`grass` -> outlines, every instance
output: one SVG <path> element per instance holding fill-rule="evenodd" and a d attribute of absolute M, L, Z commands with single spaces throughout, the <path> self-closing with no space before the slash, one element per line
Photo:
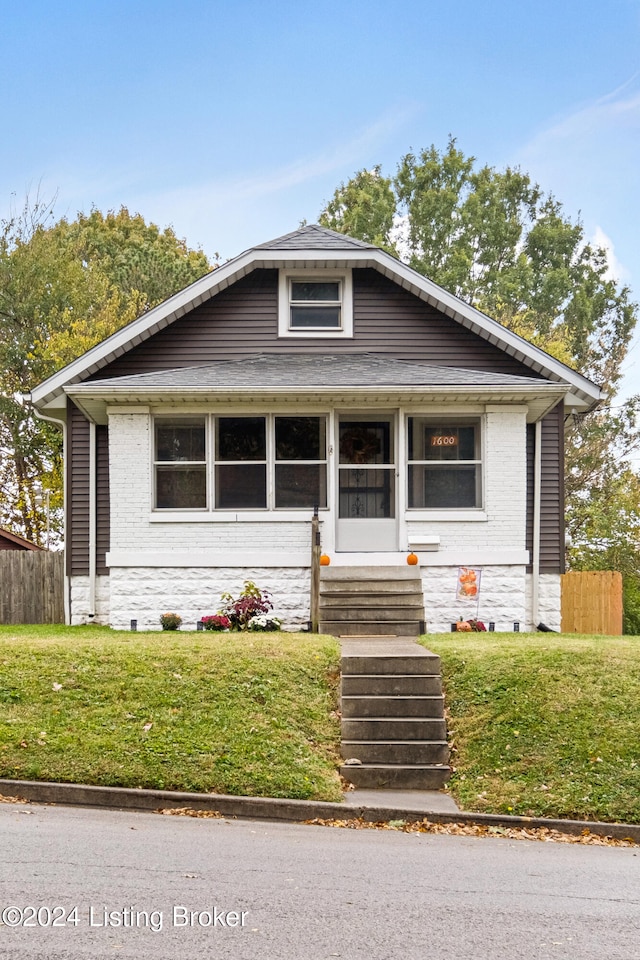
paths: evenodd
<path fill-rule="evenodd" d="M 454 771 L 449 787 L 463 809 L 474 811 L 640 823 L 640 641 L 631 637 L 596 637 L 537 634 L 446 634 L 421 638 L 424 644 L 442 657 Z"/>
<path fill-rule="evenodd" d="M 302 634 L 129 633 L 97 627 L 0 627 L 0 777 L 213 792 L 246 795 L 335 800 L 342 799 L 338 773 L 339 720 L 336 711 L 339 662 L 338 644 L 332 638 Z"/>

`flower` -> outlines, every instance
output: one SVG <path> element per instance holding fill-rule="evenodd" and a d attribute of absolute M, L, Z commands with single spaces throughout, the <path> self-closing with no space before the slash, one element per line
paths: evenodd
<path fill-rule="evenodd" d="M 222 631 L 229 630 L 231 626 L 231 622 L 229 618 L 222 614 L 215 614 L 201 617 L 201 621 L 205 630 L 216 631 Z"/>

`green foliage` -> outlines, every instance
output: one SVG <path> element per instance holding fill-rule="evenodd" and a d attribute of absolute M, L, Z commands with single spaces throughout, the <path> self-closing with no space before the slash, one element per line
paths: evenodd
<path fill-rule="evenodd" d="M 236 634 L 152 632 L 127 633 L 92 627 L 0 627 L 0 776 L 54 781 L 336 801 L 342 798 L 338 774 L 339 723 L 336 713 L 339 650 L 335 640 L 308 634 Z"/>
<path fill-rule="evenodd" d="M 163 631 L 177 631 L 182 623 L 182 617 L 176 613 L 168 612 L 160 616 L 159 621 Z"/>
<path fill-rule="evenodd" d="M 556 198 L 546 194 L 520 169 L 478 167 L 474 157 L 465 156 L 451 137 L 443 152 L 433 146 L 402 157 L 394 178 L 385 178 L 377 166 L 373 172 L 359 171 L 346 185 L 342 183 L 320 216 L 321 223 L 364 240 L 381 239 L 383 248 L 400 254 L 412 267 L 599 384 L 603 388 L 604 402 L 591 414 L 568 422 L 566 482 L 568 561 L 575 569 L 614 567 L 640 583 L 640 485 L 627 460 L 640 446 L 638 426 L 640 395 L 617 405 L 615 399 L 637 318 L 637 305 L 631 301 L 630 291 L 609 278 L 606 252 L 586 242 L 582 223 L 571 221 Z"/>
<path fill-rule="evenodd" d="M 443 671 L 454 772 L 449 787 L 463 809 L 495 813 L 640 823 L 640 766 L 637 753 L 637 734 L 640 724 L 640 665 L 636 641 L 619 638 L 495 633 L 428 636 L 428 646 L 442 657 Z"/>
<path fill-rule="evenodd" d="M 170 229 L 163 231 L 124 209 L 105 215 L 95 210 L 69 223 L 65 218 L 55 222 L 52 204 L 39 199 L 25 201 L 23 208 L 0 225 L 0 524 L 42 545 L 44 539 L 45 515 L 37 500 L 43 489 L 49 491 L 55 541 L 62 520 L 61 439 L 59 430 L 35 417 L 29 406 L 20 404 L 20 396 L 143 312 L 211 269 L 203 253 L 190 250 Z"/>

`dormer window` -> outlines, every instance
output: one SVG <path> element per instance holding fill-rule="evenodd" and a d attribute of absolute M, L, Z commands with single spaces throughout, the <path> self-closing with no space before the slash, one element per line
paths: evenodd
<path fill-rule="evenodd" d="M 341 305 L 342 301 L 340 280 L 300 280 L 290 279 L 290 330 L 315 328 L 326 329 L 341 329 Z"/>
<path fill-rule="evenodd" d="M 307 273 L 281 270 L 279 289 L 279 337 L 309 337 L 353 337 L 353 317 L 351 271 L 317 271 Z"/>

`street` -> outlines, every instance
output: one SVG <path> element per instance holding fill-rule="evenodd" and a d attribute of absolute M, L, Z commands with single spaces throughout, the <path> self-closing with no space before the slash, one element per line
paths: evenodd
<path fill-rule="evenodd" d="M 125 958 L 247 960 L 423 960 L 544 960 L 635 960 L 640 957 L 640 848 L 619 848 L 448 836 L 410 835 L 385 830 L 353 830 L 249 821 L 234 821 L 44 806 L 0 805 L 0 958 L 36 960 Z"/>

